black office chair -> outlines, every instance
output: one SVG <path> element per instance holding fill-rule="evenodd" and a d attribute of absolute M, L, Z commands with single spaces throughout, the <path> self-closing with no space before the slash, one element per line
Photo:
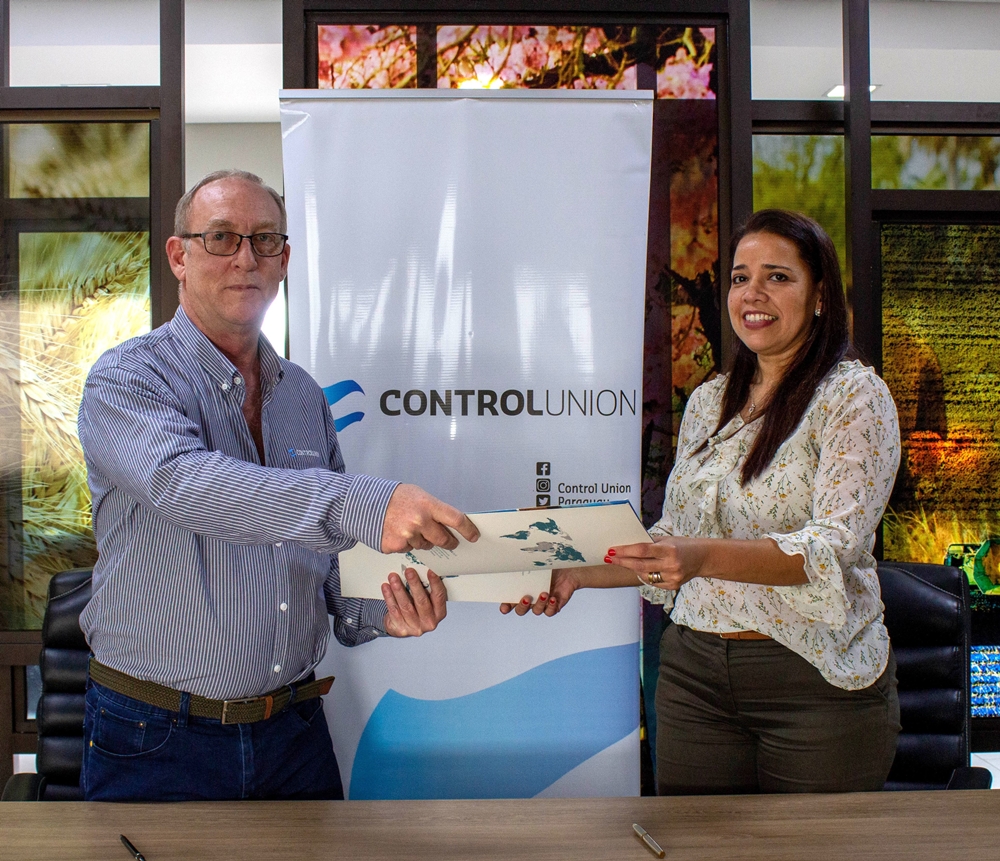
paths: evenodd
<path fill-rule="evenodd" d="M 992 777 L 988 769 L 970 766 L 970 614 L 968 585 L 964 571 L 949 566 L 885 561 L 877 564 L 885 612 L 885 621 L 897 662 L 902 733 L 898 737 L 896 757 L 884 788 L 888 790 L 964 789 L 990 789 Z"/>
<path fill-rule="evenodd" d="M 76 569 L 55 574 L 50 580 L 47 605 L 43 623 L 40 662 L 42 692 L 37 709 L 38 749 L 37 754 L 37 774 L 17 774 L 12 776 L 3 791 L 2 801 L 54 800 L 82 800 L 83 796 L 79 785 L 83 751 L 83 728 L 89 649 L 79 625 L 79 615 L 90 598 L 92 569 Z"/>

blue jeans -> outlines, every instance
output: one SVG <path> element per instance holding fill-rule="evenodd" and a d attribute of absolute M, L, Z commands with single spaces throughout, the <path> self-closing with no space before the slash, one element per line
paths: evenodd
<path fill-rule="evenodd" d="M 343 799 L 342 783 L 320 697 L 294 703 L 267 720 L 251 724 L 223 725 L 219 721 L 187 715 L 189 695 L 182 695 L 181 712 L 163 710 L 115 692 L 92 681 L 88 683 L 84 731 L 84 753 L 81 786 L 87 801 L 164 801 L 266 799 Z"/>

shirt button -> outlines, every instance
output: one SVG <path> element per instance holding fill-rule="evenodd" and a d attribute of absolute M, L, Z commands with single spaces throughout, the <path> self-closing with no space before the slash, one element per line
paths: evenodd
<path fill-rule="evenodd" d="M 242 377 L 237 374 L 233 378 L 233 384 L 236 386 L 240 386 L 244 383 Z"/>
<path fill-rule="evenodd" d="M 220 386 L 221 390 L 225 392 L 229 391 L 230 387 L 229 383 L 225 382 L 224 382 L 220 384 Z"/>
<path fill-rule="evenodd" d="M 276 542 L 274 546 L 276 547 L 280 547 L 282 546 L 282 542 L 278 541 L 280 542 Z"/>
<path fill-rule="evenodd" d="M 283 602 L 279 605 L 279 609 L 283 612 L 287 611 L 287 603 Z"/>
<path fill-rule="evenodd" d="M 277 664 L 273 666 L 273 671 L 276 673 L 280 672 L 281 668 L 282 667 L 278 664 Z"/>

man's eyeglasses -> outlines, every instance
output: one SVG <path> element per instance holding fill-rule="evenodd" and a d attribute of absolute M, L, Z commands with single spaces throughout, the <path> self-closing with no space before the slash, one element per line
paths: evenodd
<path fill-rule="evenodd" d="M 253 252 L 260 257 L 277 257 L 283 252 L 288 236 L 283 234 L 268 232 L 257 233 L 250 235 L 245 235 L 227 231 L 210 231 L 202 233 L 191 233 L 181 234 L 181 238 L 189 239 L 201 238 L 206 251 L 210 254 L 218 256 L 233 256 L 238 252 L 243 239 L 249 239 Z"/>

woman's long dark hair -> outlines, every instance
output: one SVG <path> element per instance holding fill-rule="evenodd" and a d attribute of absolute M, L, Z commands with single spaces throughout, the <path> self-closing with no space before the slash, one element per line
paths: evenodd
<path fill-rule="evenodd" d="M 849 343 L 848 318 L 838 257 L 833 242 L 817 222 L 801 213 L 771 209 L 756 212 L 733 234 L 730 245 L 732 259 L 741 240 L 750 234 L 771 234 L 793 242 L 820 292 L 821 315 L 812 317 L 808 336 L 770 397 L 770 405 L 780 405 L 780 409 L 767 409 L 761 419 L 762 425 L 741 471 L 741 479 L 744 484 L 760 475 L 771 462 L 781 445 L 797 427 L 820 382 L 845 356 L 854 355 Z M 732 355 L 716 434 L 736 416 L 746 402 L 757 370 L 757 357 L 735 334 Z"/>

